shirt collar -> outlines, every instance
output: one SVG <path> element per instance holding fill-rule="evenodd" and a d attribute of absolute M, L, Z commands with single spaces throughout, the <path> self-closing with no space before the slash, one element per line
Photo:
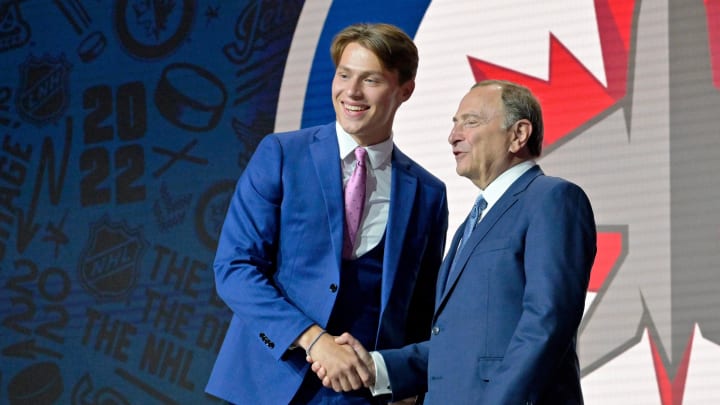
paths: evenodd
<path fill-rule="evenodd" d="M 499 200 L 512 184 L 528 170 L 535 166 L 537 163 L 532 159 L 520 163 L 508 169 L 488 185 L 485 190 L 480 190 L 489 207 Z"/>
<path fill-rule="evenodd" d="M 391 132 L 390 138 L 380 143 L 364 147 L 368 153 L 367 152 L 368 159 L 372 168 L 376 169 L 384 164 L 388 163 L 390 160 L 394 144 L 393 143 L 393 136 Z M 351 161 L 355 159 L 354 156 L 353 151 L 359 146 L 355 140 L 346 132 L 338 122 L 336 122 L 336 130 L 338 141 L 340 156 L 341 160 L 345 160 L 351 155 L 353 155 L 350 159 Z"/>

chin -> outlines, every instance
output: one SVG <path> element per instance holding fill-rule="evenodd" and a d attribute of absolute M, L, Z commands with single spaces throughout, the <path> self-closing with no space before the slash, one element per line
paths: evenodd
<path fill-rule="evenodd" d="M 355 134 L 363 128 L 359 125 L 355 122 L 351 122 L 353 121 L 348 122 L 348 120 L 341 120 L 339 121 L 341 126 L 347 133 L 351 134 Z"/>

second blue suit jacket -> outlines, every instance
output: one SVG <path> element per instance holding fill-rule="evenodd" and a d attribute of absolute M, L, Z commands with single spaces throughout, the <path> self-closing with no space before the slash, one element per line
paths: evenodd
<path fill-rule="evenodd" d="M 206 389 L 210 393 L 235 403 L 270 404 L 286 404 L 293 397 L 308 369 L 302 349 L 289 350 L 294 340 L 308 327 L 315 323 L 325 328 L 332 312 L 340 285 L 341 257 L 344 221 L 341 170 L 335 123 L 287 133 L 268 135 L 262 140 L 237 184 L 220 237 L 214 265 L 217 291 L 233 312 L 232 320 Z M 435 281 L 442 258 L 447 227 L 447 206 L 445 185 L 394 147 L 392 158 L 391 195 L 384 250 L 380 318 L 377 336 L 377 348 L 399 347 L 426 339 L 429 334 L 434 303 Z"/>
<path fill-rule="evenodd" d="M 457 231 L 439 274 L 436 306 L 430 341 L 397 350 L 381 351 L 386 361 L 395 398 L 401 398 L 427 389 L 426 404 L 516 405 L 527 404 L 568 405 L 583 403 L 576 346 L 576 333 L 582 317 L 589 278 L 596 251 L 596 231 L 593 213 L 587 196 L 578 186 L 562 179 L 546 176 L 537 165 L 517 179 L 481 220 L 472 235 L 458 252 L 458 246 L 464 225 Z M 449 272 L 452 265 L 457 266 L 457 271 Z"/>

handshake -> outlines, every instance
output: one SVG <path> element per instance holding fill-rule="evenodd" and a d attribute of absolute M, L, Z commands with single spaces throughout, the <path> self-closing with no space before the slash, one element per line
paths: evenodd
<path fill-rule="evenodd" d="M 307 334 L 315 337 L 306 347 L 307 362 L 312 364 L 312 370 L 322 382 L 325 387 L 330 388 L 337 392 L 345 392 L 357 390 L 363 387 L 370 388 L 375 385 L 375 365 L 372 357 L 359 341 L 347 332 L 336 337 L 329 334 L 317 327 L 311 327 Z"/>

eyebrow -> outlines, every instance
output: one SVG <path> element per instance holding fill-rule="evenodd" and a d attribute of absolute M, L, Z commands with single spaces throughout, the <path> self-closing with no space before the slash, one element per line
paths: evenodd
<path fill-rule="evenodd" d="M 343 65 L 338 65 L 336 69 L 337 70 L 352 72 L 357 73 L 361 75 L 367 76 L 370 75 L 375 75 L 384 76 L 384 72 L 383 71 L 371 70 L 363 70 L 353 69 L 347 66 Z"/>
<path fill-rule="evenodd" d="M 488 119 L 487 118 L 486 114 L 468 113 L 464 113 L 466 114 L 463 114 L 459 117 L 453 116 L 452 119 L 453 122 L 463 121 L 468 119 L 469 118 L 475 118 L 482 121 L 486 121 Z"/>

